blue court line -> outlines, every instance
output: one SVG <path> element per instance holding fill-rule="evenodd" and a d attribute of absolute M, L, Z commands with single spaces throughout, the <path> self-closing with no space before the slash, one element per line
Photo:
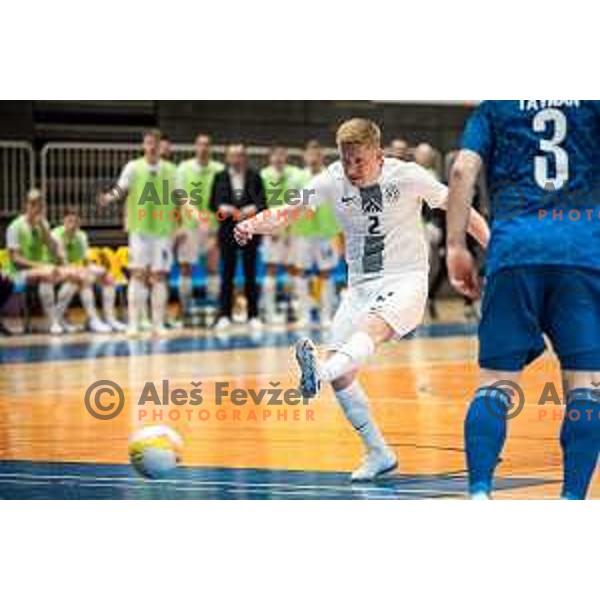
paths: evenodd
<path fill-rule="evenodd" d="M 165 480 L 149 480 L 141 478 L 130 465 L 32 462 L 28 461 L 1 461 L 0 466 L 0 498 L 7 499 L 390 499 L 459 498 L 465 495 L 467 484 L 465 473 L 455 472 L 416 476 L 396 475 L 377 483 L 350 484 L 348 473 L 335 472 L 295 471 L 260 469 L 180 467 Z M 558 481 L 540 478 L 505 477 L 497 479 L 495 486 L 499 491 L 554 483 Z"/>
<path fill-rule="evenodd" d="M 324 341 L 324 333 L 319 329 L 301 331 L 263 332 L 251 334 L 181 336 L 170 338 L 128 338 L 123 335 L 113 334 L 109 337 L 98 336 L 86 341 L 69 342 L 67 338 L 49 338 L 46 343 L 37 345 L 8 345 L 0 347 L 0 364 L 31 363 L 89 359 L 116 356 L 135 356 L 159 354 L 169 354 L 272 347 L 286 347 L 291 345 L 301 337 L 308 335 L 318 343 Z M 420 326 L 417 331 L 406 337 L 433 338 L 456 336 L 470 336 L 476 333 L 476 323 L 451 323 Z"/>

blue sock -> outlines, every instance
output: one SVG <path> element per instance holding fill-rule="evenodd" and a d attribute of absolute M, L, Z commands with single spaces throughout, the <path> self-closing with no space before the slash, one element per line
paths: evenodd
<path fill-rule="evenodd" d="M 560 435 L 560 440 L 563 452 L 564 476 L 562 494 L 563 499 L 581 500 L 586 497 L 587 491 L 596 466 L 600 449 L 600 402 L 598 398 L 598 390 L 579 388 L 571 391 L 567 400 L 567 405 Z"/>
<path fill-rule="evenodd" d="M 465 446 L 469 476 L 469 491 L 471 495 L 482 492 L 487 494 L 491 492 L 493 474 L 498 462 L 506 437 L 507 427 L 506 418 L 510 397 L 505 391 L 499 388 L 487 387 L 482 387 L 477 390 L 468 410 L 465 420 L 464 427 Z"/>

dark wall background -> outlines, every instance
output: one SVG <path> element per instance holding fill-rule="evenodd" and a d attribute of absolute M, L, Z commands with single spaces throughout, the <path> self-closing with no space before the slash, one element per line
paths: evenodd
<path fill-rule="evenodd" d="M 15 140 L 32 141 L 34 137 L 33 101 L 0 101 L 0 139 L 5 140 Z"/>
<path fill-rule="evenodd" d="M 309 138 L 317 138 L 325 145 L 333 145 L 333 135 L 338 124 L 345 119 L 354 116 L 370 117 L 382 125 L 386 142 L 397 135 L 406 138 L 412 145 L 425 140 L 445 152 L 454 147 L 471 108 L 459 105 L 442 105 L 383 103 L 363 101 L 113 101 L 38 101 L 0 102 L 0 139 L 22 139 L 31 141 L 40 146 L 49 141 L 138 142 L 140 132 L 146 127 L 159 127 L 177 142 L 190 143 L 198 131 L 211 132 L 216 143 L 224 143 L 239 140 L 255 145 L 269 145 L 277 141 L 290 145 L 301 145 Z"/>
<path fill-rule="evenodd" d="M 369 101 L 260 101 L 190 102 L 166 101 L 158 103 L 158 122 L 161 128 L 178 141 L 190 141 L 196 131 L 203 130 L 212 132 L 216 142 L 226 142 L 239 138 L 248 143 L 267 145 L 280 141 L 292 145 L 301 145 L 309 138 L 317 138 L 325 145 L 333 145 L 334 134 L 338 124 L 348 118 L 356 116 L 368 117 L 382 125 L 386 142 L 395 136 L 405 137 L 412 143 L 426 141 L 445 151 L 451 149 L 456 143 L 471 109 L 467 107 L 413 104 L 377 103 Z"/>

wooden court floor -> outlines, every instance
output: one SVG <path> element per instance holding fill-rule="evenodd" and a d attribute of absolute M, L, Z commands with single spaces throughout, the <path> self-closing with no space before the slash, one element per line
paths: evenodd
<path fill-rule="evenodd" d="M 243 405 L 234 405 L 231 394 L 221 393 L 217 404 L 217 389 L 268 390 L 293 388 L 297 383 L 290 345 L 301 332 L 280 331 L 249 336 L 243 331 L 216 339 L 212 335 L 182 331 L 158 340 L 148 336 L 132 340 L 120 335 L 103 339 L 84 334 L 56 339 L 40 336 L 3 340 L 0 350 L 0 498 L 464 498 L 466 486 L 462 435 L 463 417 L 476 381 L 476 339 L 469 330 L 431 325 L 412 339 L 388 345 L 364 370 L 362 380 L 385 435 L 399 454 L 399 473 L 377 484 L 350 485 L 347 473 L 357 466 L 362 453 L 358 439 L 344 419 L 329 389 L 309 405 L 264 405 L 276 395 L 267 391 L 258 406 L 250 399 Z M 558 435 L 561 422 L 560 411 L 536 404 L 546 381 L 559 382 L 552 356 L 546 355 L 526 372 L 523 384 L 527 404 L 509 426 L 509 437 L 499 468 L 497 498 L 556 498 L 560 489 L 561 459 Z M 127 437 L 141 425 L 159 422 L 173 426 L 185 439 L 184 463 L 166 481 L 141 480 L 127 463 Z M 124 409 L 114 419 L 100 420 L 91 416 L 84 403 L 86 390 L 100 379 L 115 382 L 124 390 Z M 151 381 L 162 399 L 164 380 L 168 380 L 169 389 L 201 390 L 202 404 L 180 406 L 138 402 L 145 386 Z M 590 497 L 600 496 L 597 476 Z"/>

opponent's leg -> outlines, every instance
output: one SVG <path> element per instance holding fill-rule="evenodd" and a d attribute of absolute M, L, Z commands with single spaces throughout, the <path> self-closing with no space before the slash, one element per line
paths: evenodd
<path fill-rule="evenodd" d="M 600 391 L 593 382 L 600 382 L 600 373 L 594 372 L 564 371 L 563 375 L 567 403 L 560 436 L 560 440 L 563 453 L 563 486 L 561 495 L 562 499 L 585 499 L 589 485 L 595 471 L 600 451 Z"/>
<path fill-rule="evenodd" d="M 487 279 L 483 300 L 483 315 L 479 330 L 479 364 L 481 368 L 480 383 L 469 406 L 464 423 L 464 439 L 469 480 L 469 492 L 472 498 L 489 498 L 492 491 L 494 474 L 507 434 L 507 417 L 523 368 L 541 354 L 545 347 L 540 324 L 545 294 L 544 281 L 536 272 L 524 268 L 504 270 L 494 274 Z"/>
<path fill-rule="evenodd" d="M 507 436 L 507 413 L 512 400 L 511 391 L 506 387 L 497 387 L 497 383 L 503 381 L 511 381 L 517 384 L 521 373 L 485 370 L 481 371 L 480 386 L 476 391 L 467 412 L 464 424 L 464 433 L 465 447 L 469 480 L 469 494 L 474 499 L 486 499 L 490 497 L 492 491 L 493 477 Z"/>

